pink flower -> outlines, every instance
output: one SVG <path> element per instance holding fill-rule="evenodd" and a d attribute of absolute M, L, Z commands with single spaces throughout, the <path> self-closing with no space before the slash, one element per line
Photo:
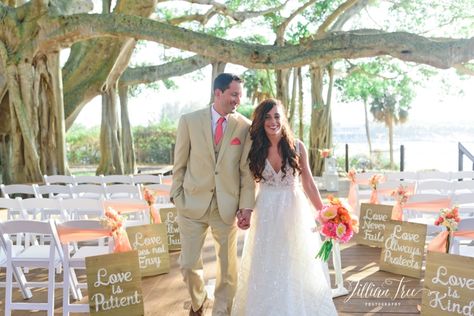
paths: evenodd
<path fill-rule="evenodd" d="M 343 223 L 339 223 L 341 224 L 337 225 L 336 232 L 337 237 L 341 239 L 343 238 L 343 237 L 346 233 L 346 225 Z"/>
<path fill-rule="evenodd" d="M 323 208 L 320 213 L 320 217 L 324 223 L 336 217 L 338 213 L 337 211 L 337 207 L 335 206 L 327 206 Z"/>

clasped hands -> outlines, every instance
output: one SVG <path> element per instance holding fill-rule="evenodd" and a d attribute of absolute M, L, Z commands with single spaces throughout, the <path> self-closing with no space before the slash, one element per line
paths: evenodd
<path fill-rule="evenodd" d="M 240 229 L 245 230 L 249 228 L 250 226 L 250 222 L 252 211 L 252 209 L 248 209 L 244 208 L 245 209 L 239 209 L 236 213 L 237 221 L 237 225 Z"/>

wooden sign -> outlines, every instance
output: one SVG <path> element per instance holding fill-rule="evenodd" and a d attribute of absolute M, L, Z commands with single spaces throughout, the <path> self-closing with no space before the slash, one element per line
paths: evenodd
<path fill-rule="evenodd" d="M 90 313 L 92 315 L 102 315 L 127 316 L 144 315 L 144 305 L 141 287 L 141 276 L 139 268 L 137 251 L 127 251 L 129 252 L 117 253 L 97 256 L 85 257 Z"/>
<path fill-rule="evenodd" d="M 381 248 L 383 246 L 385 225 L 387 223 L 391 220 L 392 208 L 394 207 L 389 205 L 374 204 L 362 203 L 361 206 L 359 224 L 359 232 L 355 236 L 356 243 L 364 245 L 373 246 Z"/>
<path fill-rule="evenodd" d="M 428 252 L 427 257 L 424 284 L 424 289 L 422 299 L 421 315 L 437 315 L 441 316 L 456 315 L 473 315 L 474 309 L 474 258 L 435 252 Z"/>
<path fill-rule="evenodd" d="M 169 208 L 160 208 L 160 214 L 162 221 L 162 223 L 166 224 L 167 228 L 168 240 L 168 246 L 169 250 L 177 250 L 181 249 L 181 245 L 179 229 L 178 224 L 176 220 L 177 215 L 177 211 L 175 207 L 171 207 Z"/>
<path fill-rule="evenodd" d="M 391 221 L 385 224 L 384 240 L 380 260 L 380 269 L 385 271 L 417 278 L 421 278 L 422 266 L 422 262 L 424 253 L 426 234 L 426 225 L 407 222 L 395 221 Z"/>
<path fill-rule="evenodd" d="M 170 258 L 168 248 L 168 242 L 167 229 L 165 224 L 149 224 L 151 225 L 132 226 L 126 228 L 130 243 L 133 249 L 138 251 L 138 259 L 142 277 L 145 276 L 151 276 L 170 272 Z"/>

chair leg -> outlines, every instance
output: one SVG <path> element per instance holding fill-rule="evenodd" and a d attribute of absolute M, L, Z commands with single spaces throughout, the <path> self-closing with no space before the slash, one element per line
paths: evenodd
<path fill-rule="evenodd" d="M 11 257 L 7 260 L 6 272 L 6 276 L 5 297 L 5 316 L 11 316 L 12 301 L 13 281 L 13 275 L 12 270 L 13 272 L 13 266 L 12 262 Z"/>
<path fill-rule="evenodd" d="M 24 299 L 28 299 L 32 298 L 32 293 L 30 288 L 26 286 L 26 281 L 27 283 L 25 276 L 23 272 L 20 268 L 17 267 L 13 267 L 13 272 L 18 283 Z"/>
<path fill-rule="evenodd" d="M 55 283 L 55 260 L 53 259 L 55 255 L 54 254 L 55 250 L 53 246 L 51 246 L 50 261 L 48 271 L 48 304 L 47 315 L 50 316 L 54 316 L 54 303 Z"/>

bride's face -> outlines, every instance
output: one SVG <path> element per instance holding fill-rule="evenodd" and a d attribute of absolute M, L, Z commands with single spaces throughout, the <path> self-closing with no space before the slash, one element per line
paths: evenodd
<path fill-rule="evenodd" d="M 280 135 L 281 134 L 282 126 L 281 122 L 282 118 L 282 114 L 279 106 L 275 105 L 269 112 L 265 114 L 265 118 L 264 127 L 266 133 L 268 137 Z"/>

